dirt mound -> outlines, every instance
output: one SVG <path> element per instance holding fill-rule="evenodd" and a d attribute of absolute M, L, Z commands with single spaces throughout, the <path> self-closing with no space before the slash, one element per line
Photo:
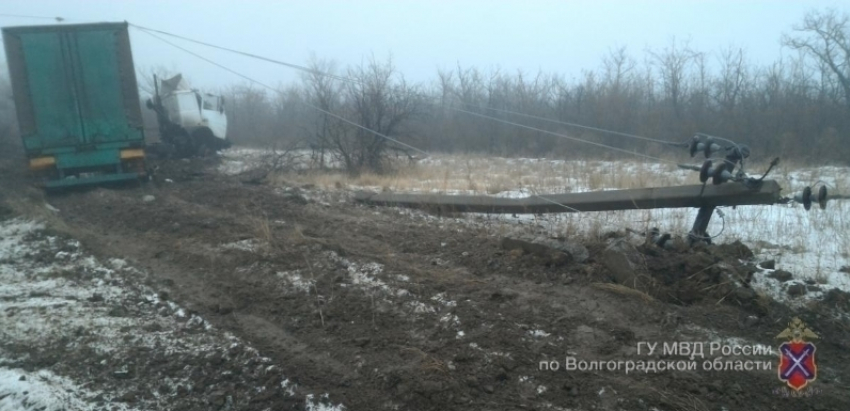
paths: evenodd
<path fill-rule="evenodd" d="M 703 302 L 719 303 L 723 302 L 740 306 L 759 314 L 765 314 L 769 302 L 757 294 L 750 286 L 753 274 L 758 271 L 755 265 L 744 259 L 753 257 L 753 253 L 744 245 L 739 242 L 717 245 L 700 245 L 692 248 L 668 249 L 658 247 L 651 243 L 635 246 L 623 238 L 611 240 L 610 245 L 599 251 L 597 262 L 604 268 L 598 274 L 597 281 L 609 281 L 633 288 L 658 300 L 679 305 L 690 305 Z"/>

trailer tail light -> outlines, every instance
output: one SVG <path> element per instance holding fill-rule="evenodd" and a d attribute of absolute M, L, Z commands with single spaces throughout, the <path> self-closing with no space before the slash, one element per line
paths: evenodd
<path fill-rule="evenodd" d="M 48 169 L 54 167 L 56 163 L 55 157 L 40 157 L 36 158 L 29 159 L 29 168 L 34 171 L 38 171 Z"/>
<path fill-rule="evenodd" d="M 145 157 L 144 149 L 124 149 L 126 150 L 121 150 L 120 155 L 120 159 L 124 160 L 143 158 Z"/>

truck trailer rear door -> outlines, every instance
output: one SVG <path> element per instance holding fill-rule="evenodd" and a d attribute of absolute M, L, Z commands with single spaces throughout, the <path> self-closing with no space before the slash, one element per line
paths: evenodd
<path fill-rule="evenodd" d="M 18 104 L 20 124 L 25 146 L 29 150 L 36 150 L 65 147 L 72 147 L 80 143 L 83 131 L 75 85 L 75 77 L 67 44 L 68 37 L 56 32 L 44 32 L 40 33 L 30 33 L 20 36 L 5 34 L 12 47 L 6 47 L 11 52 L 21 52 L 23 59 L 15 60 L 26 63 L 11 67 L 12 70 L 20 70 L 24 73 L 11 73 L 23 79 L 42 79 L 45 81 L 27 81 L 28 88 L 17 93 L 18 98 L 29 100 L 27 104 Z"/>
<path fill-rule="evenodd" d="M 77 65 L 78 74 L 77 78 L 81 104 L 81 118 L 86 142 L 91 144 L 142 140 L 141 119 L 139 115 L 134 116 L 129 108 L 136 107 L 135 113 L 139 112 L 136 90 L 124 90 L 125 84 L 135 88 L 135 76 L 131 60 L 128 67 L 123 67 L 128 56 L 123 56 L 129 49 L 129 44 L 122 48 L 120 42 L 128 40 L 126 35 L 122 36 L 121 29 L 113 30 L 81 30 L 74 33 L 74 42 L 73 47 L 76 57 L 81 63 Z"/>

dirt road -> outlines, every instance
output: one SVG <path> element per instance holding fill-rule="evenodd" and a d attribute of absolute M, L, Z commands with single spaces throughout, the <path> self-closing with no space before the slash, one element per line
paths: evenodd
<path fill-rule="evenodd" d="M 746 283 L 754 268 L 741 244 L 676 251 L 630 245 L 615 241 L 586 244 L 588 259 L 535 253 L 505 245 L 498 229 L 466 220 L 400 210 L 356 206 L 344 191 L 330 193 L 303 187 L 274 187 L 243 183 L 239 178 L 217 174 L 213 163 L 179 162 L 162 166 L 159 183 L 124 189 L 96 189 L 43 198 L 23 188 L 10 168 L 1 184 L 7 220 L 50 205 L 47 233 L 80 242 L 83 250 L 104 261 L 120 257 L 136 270 L 115 270 L 116 287 L 143 287 L 160 297 L 147 308 L 127 311 L 126 317 L 155 316 L 167 300 L 184 311 L 176 334 L 209 335 L 204 344 L 221 345 L 217 355 L 150 349 L 125 354 L 133 373 L 103 377 L 89 370 L 101 357 L 57 341 L 50 350 L 0 343 L 5 357 L 18 356 L 16 367 L 32 371 L 47 368 L 62 376 L 122 394 L 104 403 L 144 409 L 253 410 L 306 409 L 393 410 L 834 410 L 850 406 L 850 329 L 847 325 L 848 299 L 843 293 L 829 293 L 826 301 L 793 311 L 747 289 Z M 777 377 L 779 334 L 796 315 L 817 333 L 818 376 L 802 398 L 786 398 L 789 391 Z M 705 342 L 705 356 L 660 356 L 662 343 Z M 718 347 L 758 347 L 756 355 L 726 356 L 708 351 L 712 341 Z M 179 376 L 194 388 L 162 388 L 158 381 Z M 704 362 L 726 364 L 732 369 L 704 370 Z M 653 369 L 626 369 L 627 364 L 650 363 Z M 158 332 L 150 328 L 124 330 L 135 335 Z M 593 364 L 589 370 L 566 370 L 572 364 Z M 659 343 L 651 356 L 644 343 Z M 759 355 L 762 345 L 773 348 Z"/>

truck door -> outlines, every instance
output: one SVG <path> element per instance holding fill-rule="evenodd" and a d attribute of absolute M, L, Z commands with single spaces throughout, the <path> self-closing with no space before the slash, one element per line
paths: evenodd
<path fill-rule="evenodd" d="M 79 143 L 83 135 L 82 124 L 80 120 L 80 110 L 76 94 L 73 67 L 67 45 L 67 37 L 55 32 L 31 33 L 15 36 L 10 41 L 22 52 L 24 63 L 21 68 L 24 79 L 28 79 L 28 93 L 20 93 L 23 99 L 31 100 L 21 105 L 20 125 L 26 148 L 35 150 L 73 146 Z"/>
<path fill-rule="evenodd" d="M 132 119 L 127 110 L 138 105 L 139 101 L 125 101 L 127 94 L 135 97 L 136 92 L 128 93 L 122 88 L 128 84 L 135 86 L 135 75 L 131 62 L 129 67 L 123 67 L 126 56 L 122 56 L 121 52 L 129 52 L 129 43 L 124 48 L 120 43 L 124 37 L 119 36 L 120 30 L 83 30 L 73 33 L 75 54 L 78 61 L 78 88 L 80 96 L 81 118 L 86 142 L 90 144 L 141 140 L 143 135 L 140 129 L 141 119 Z M 132 81 L 127 80 L 126 76 L 132 76 Z"/>

